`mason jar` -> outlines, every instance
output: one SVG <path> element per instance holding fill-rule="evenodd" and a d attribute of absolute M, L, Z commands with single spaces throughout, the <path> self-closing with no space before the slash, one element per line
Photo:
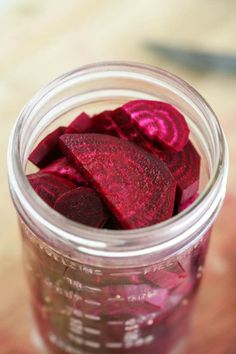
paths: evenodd
<path fill-rule="evenodd" d="M 204 264 L 212 227 L 221 207 L 225 194 L 228 169 L 228 153 L 225 138 L 217 118 L 205 100 L 190 85 L 173 75 L 155 67 L 135 63 L 119 62 L 104 62 L 83 67 L 65 74 L 40 89 L 20 113 L 12 132 L 9 145 L 8 162 L 9 183 L 11 194 L 18 216 L 23 244 L 24 264 L 29 286 L 32 317 L 32 336 L 38 349 L 53 354 L 164 354 L 182 354 L 188 338 L 190 319 L 198 288 L 204 272 Z M 46 135 L 56 127 L 66 125 L 79 113 L 84 111 L 91 115 L 106 110 L 115 108 L 132 99 L 147 99 L 164 101 L 173 105 L 184 114 L 190 128 L 190 137 L 201 156 L 201 172 L 199 197 L 190 207 L 168 220 L 152 226 L 131 230 L 119 230 L 97 229 L 68 220 L 48 206 L 34 191 L 26 178 L 26 174 L 34 171 L 27 158 L 35 145 Z"/>

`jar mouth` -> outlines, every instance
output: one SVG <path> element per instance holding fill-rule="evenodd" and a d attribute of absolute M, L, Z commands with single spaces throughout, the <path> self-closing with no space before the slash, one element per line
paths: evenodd
<path fill-rule="evenodd" d="M 162 252 L 175 247 L 183 246 L 190 241 L 200 237 L 214 220 L 221 206 L 225 193 L 228 168 L 228 150 L 224 135 L 216 116 L 202 96 L 193 88 L 181 79 L 170 73 L 155 67 L 133 62 L 112 61 L 87 65 L 59 77 L 41 89 L 29 102 L 24 108 L 17 119 L 10 138 L 8 153 L 8 170 L 10 190 L 13 200 L 20 215 L 27 224 L 31 224 L 32 230 L 52 245 L 67 245 L 73 254 L 77 251 L 93 256 L 114 257 L 127 257 L 141 255 L 147 255 L 153 252 Z M 168 85 L 172 85 L 190 101 L 195 100 L 198 109 L 204 117 L 212 131 L 215 148 L 214 165 L 212 169 L 211 176 L 203 191 L 194 203 L 188 208 L 179 214 L 165 221 L 155 225 L 143 228 L 130 230 L 117 230 L 97 229 L 74 222 L 61 215 L 45 204 L 31 187 L 25 175 L 22 161 L 23 152 L 21 132 L 23 128 L 27 123 L 38 105 L 43 105 L 45 98 L 51 95 L 59 86 L 68 84 L 77 78 L 90 78 L 101 72 L 107 75 L 118 73 L 126 75 L 127 73 L 138 74 L 148 79 L 159 80 L 163 79 Z"/>

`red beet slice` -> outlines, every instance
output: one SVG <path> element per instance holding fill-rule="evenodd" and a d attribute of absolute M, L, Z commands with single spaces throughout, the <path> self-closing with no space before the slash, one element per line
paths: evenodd
<path fill-rule="evenodd" d="M 129 114 L 133 123 L 150 139 L 162 145 L 175 151 L 181 151 L 188 141 L 189 133 L 189 129 L 184 117 L 176 108 L 169 104 L 164 102 L 147 100 L 134 100 L 136 101 L 131 101 L 123 105 L 122 109 Z"/>
<path fill-rule="evenodd" d="M 156 148 L 155 148 L 153 144 L 142 135 L 132 122 L 130 115 L 126 113 L 124 109 L 120 108 L 118 108 L 112 112 L 112 119 L 119 127 L 128 140 L 136 144 L 159 158 L 162 158 L 162 152 Z M 121 135 L 119 137 L 123 138 Z"/>
<path fill-rule="evenodd" d="M 41 168 L 47 165 L 57 158 L 61 156 L 61 153 L 58 146 L 58 140 L 60 136 L 64 134 L 66 128 L 64 127 L 60 127 L 55 130 L 46 136 L 37 146 L 31 153 L 29 156 L 29 160 L 34 164 L 40 168 Z"/>
<path fill-rule="evenodd" d="M 35 191 L 46 203 L 52 207 L 53 207 L 56 200 L 60 195 L 72 189 L 77 188 L 77 185 L 70 181 L 62 177 L 50 173 L 46 173 L 39 172 L 32 174 L 31 174 L 27 176 L 28 179 L 31 185 Z"/>
<path fill-rule="evenodd" d="M 177 188 L 176 201 L 177 205 L 183 204 L 192 197 L 198 192 L 199 185 L 200 171 L 200 157 L 198 153 L 191 142 L 189 141 L 182 151 L 176 153 L 166 150 L 164 151 L 164 155 L 163 160 L 167 165 L 170 171 L 174 177 L 177 183 Z"/>
<path fill-rule="evenodd" d="M 109 207 L 121 225 L 122 227 L 130 229 L 148 226 L 165 220 L 172 217 L 176 186 L 174 179 L 165 164 L 160 160 L 156 158 L 149 153 L 130 142 L 112 136 L 97 134 L 73 134 L 69 135 L 63 135 L 60 139 L 60 145 L 63 152 L 91 183 Z"/>
<path fill-rule="evenodd" d="M 180 212 L 186 209 L 187 208 L 198 198 L 199 194 L 197 193 L 195 194 L 189 199 L 185 202 L 179 205 L 178 212 Z"/>
<path fill-rule="evenodd" d="M 106 134 L 114 136 L 123 138 L 123 139 L 127 140 L 126 136 L 119 127 L 113 120 L 111 115 L 113 111 L 105 111 L 101 113 L 93 116 L 92 121 L 91 119 L 92 123 L 91 128 L 87 129 L 86 133 L 95 133 Z"/>
<path fill-rule="evenodd" d="M 78 184 L 78 185 L 82 185 L 87 184 L 85 180 L 82 176 L 68 161 L 65 157 L 61 157 L 42 169 L 41 168 L 41 172 L 49 173 L 53 173 L 66 178 Z"/>
<path fill-rule="evenodd" d="M 119 108 L 112 112 L 112 118 L 114 121 L 120 128 L 130 141 L 135 143 L 144 149 L 152 153 L 152 154 L 165 162 L 176 180 L 177 184 L 177 197 L 176 202 L 178 211 L 179 203 L 183 204 L 197 192 L 199 187 L 200 169 L 200 157 L 190 140 L 186 145 L 181 152 L 175 152 L 167 149 L 161 150 L 142 135 L 132 123 L 130 115 L 125 112 L 124 109 Z"/>
<path fill-rule="evenodd" d="M 66 129 L 65 133 L 83 133 L 91 127 L 92 123 L 91 119 L 87 113 L 83 112 L 75 118 L 69 125 Z"/>
<path fill-rule="evenodd" d="M 65 216 L 70 219 L 81 223 L 87 225 L 95 227 L 102 227 L 106 221 L 107 217 L 102 203 L 100 199 L 95 191 L 88 187 L 79 187 L 61 195 L 55 202 L 54 209 Z"/>

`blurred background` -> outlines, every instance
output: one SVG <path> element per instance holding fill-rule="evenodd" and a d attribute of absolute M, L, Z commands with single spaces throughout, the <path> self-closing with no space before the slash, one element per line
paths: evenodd
<path fill-rule="evenodd" d="M 227 195 L 223 210 L 216 223 L 208 257 L 205 278 L 199 296 L 195 313 L 189 354 L 236 354 L 236 233 L 235 229 L 236 191 L 236 66 L 236 0 L 230 0 L 49 0 L 45 1 L 33 0 L 0 0 L 0 180 L 0 222 L 1 226 L 0 245 L 0 354 L 34 354 L 35 352 L 30 342 L 27 306 L 27 292 L 23 275 L 21 257 L 21 246 L 17 231 L 16 215 L 8 194 L 6 170 L 6 152 L 9 134 L 16 117 L 23 106 L 41 86 L 62 73 L 84 64 L 104 60 L 132 60 L 155 65 L 170 71 L 189 82 L 203 95 L 216 113 L 226 134 L 230 149 L 230 173 Z"/>

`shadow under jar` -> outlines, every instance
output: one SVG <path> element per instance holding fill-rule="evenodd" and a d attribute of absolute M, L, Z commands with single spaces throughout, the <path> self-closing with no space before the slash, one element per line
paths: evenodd
<path fill-rule="evenodd" d="M 34 338 L 37 346 L 54 354 L 137 354 L 179 354 L 183 352 L 188 335 L 189 321 L 196 294 L 202 275 L 212 225 L 221 207 L 225 192 L 228 169 L 228 153 L 223 133 L 213 112 L 201 96 L 191 87 L 179 78 L 157 68 L 134 63 L 116 62 L 107 62 L 86 66 L 64 75 L 42 88 L 23 109 L 13 130 L 9 146 L 8 162 L 9 182 L 12 198 L 18 214 L 23 243 L 24 263 L 30 289 L 34 328 Z M 201 156 L 200 196 L 189 208 L 169 220 L 146 228 L 122 231 L 91 228 L 65 218 L 45 204 L 30 186 L 25 175 L 33 170 L 28 161 L 28 155 L 39 140 L 56 127 L 68 124 L 78 113 L 85 111 L 90 114 L 114 108 L 132 99 L 144 99 L 161 100 L 174 105 L 185 115 L 191 131 L 191 138 Z"/>

